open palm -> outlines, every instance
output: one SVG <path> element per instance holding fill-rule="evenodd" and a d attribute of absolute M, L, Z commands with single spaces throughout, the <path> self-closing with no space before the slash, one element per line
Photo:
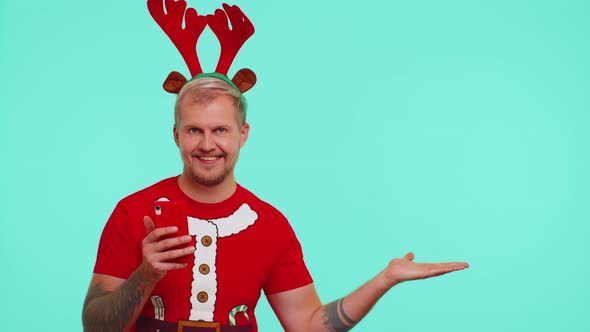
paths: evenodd
<path fill-rule="evenodd" d="M 465 269 L 470 266 L 465 262 L 426 263 L 419 263 L 413 262 L 414 254 L 410 252 L 402 258 L 398 258 L 391 260 L 385 271 L 385 275 L 388 281 L 393 285 L 406 281 L 412 280 L 423 279 L 441 275 L 451 272 Z"/>

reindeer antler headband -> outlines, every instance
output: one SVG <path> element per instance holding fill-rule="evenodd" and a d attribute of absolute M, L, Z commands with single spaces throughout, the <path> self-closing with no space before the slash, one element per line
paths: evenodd
<path fill-rule="evenodd" d="M 193 80 L 202 77 L 215 77 L 226 82 L 239 92 L 245 105 L 245 101 L 242 94 L 252 88 L 256 82 L 256 76 L 252 70 L 245 68 L 239 70 L 231 81 L 227 76 L 230 67 L 236 55 L 245 42 L 254 32 L 254 27 L 250 21 L 237 5 L 231 6 L 224 3 L 223 9 L 217 9 L 213 15 L 202 16 L 193 8 L 187 8 L 186 0 L 165 0 L 165 9 L 163 0 L 147 0 L 148 9 L 153 18 L 172 41 L 181 54 L 189 69 Z M 199 37 L 208 24 L 219 40 L 221 47 L 220 59 L 214 73 L 204 73 L 201 67 L 197 53 L 196 48 Z M 173 71 L 168 76 L 163 85 L 165 91 L 172 93 L 178 93 L 187 80 L 180 72 Z M 228 23 L 228 17 L 232 27 L 231 31 Z M 185 28 L 181 27 L 184 19 Z"/>

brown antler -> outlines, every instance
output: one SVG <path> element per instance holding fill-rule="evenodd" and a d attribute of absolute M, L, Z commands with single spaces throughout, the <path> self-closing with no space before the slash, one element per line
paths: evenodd
<path fill-rule="evenodd" d="M 164 12 L 164 4 L 162 0 L 147 0 L 148 9 L 153 18 L 172 41 L 181 54 L 189 69 L 193 77 L 203 72 L 197 54 L 196 47 L 198 39 L 208 23 L 205 16 L 199 16 L 196 10 L 193 8 L 186 9 L 187 5 L 186 0 L 165 0 L 165 6 L 167 13 Z M 185 21 L 185 28 L 182 29 L 183 17 Z"/>
<path fill-rule="evenodd" d="M 223 6 L 224 10 L 217 9 L 213 15 L 207 15 L 207 21 L 210 27 L 217 37 L 221 46 L 220 60 L 215 71 L 222 74 L 227 75 L 230 67 L 239 50 L 245 42 L 254 32 L 254 26 L 237 5 L 231 6 L 224 3 Z M 230 30 L 228 23 L 228 16 L 232 26 L 232 30 Z"/>

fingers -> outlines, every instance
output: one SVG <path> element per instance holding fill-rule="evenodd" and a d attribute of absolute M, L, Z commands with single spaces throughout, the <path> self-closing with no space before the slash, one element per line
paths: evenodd
<path fill-rule="evenodd" d="M 450 262 L 446 263 L 438 263 L 430 264 L 433 268 L 442 269 L 457 270 L 461 270 L 469 267 L 469 265 L 465 262 Z"/>
<path fill-rule="evenodd" d="M 423 279 L 438 276 L 452 272 L 462 270 L 468 268 L 469 264 L 465 262 L 426 263 L 419 263 L 413 262 L 414 256 L 413 252 L 409 252 L 402 258 L 392 259 L 382 275 L 389 288 L 404 281 Z"/>
<path fill-rule="evenodd" d="M 416 257 L 415 256 L 412 252 L 408 252 L 404 257 L 403 259 L 411 261 L 414 261 L 412 260 Z"/>
<path fill-rule="evenodd" d="M 167 238 L 167 237 L 172 236 L 178 232 L 178 227 L 174 226 L 155 228 L 154 224 L 150 217 L 146 216 L 144 219 L 144 223 L 147 235 L 142 241 L 143 253 L 144 259 L 148 260 L 151 267 L 156 267 L 159 263 L 171 260 L 194 253 L 195 247 L 191 246 L 179 249 L 178 248 L 191 242 L 192 237 L 189 235 Z"/>
<path fill-rule="evenodd" d="M 190 242 L 192 238 L 188 235 L 183 236 L 162 240 L 154 244 L 154 251 L 159 252 L 163 252 L 175 247 L 181 246 Z M 192 249 L 195 250 L 195 248 L 191 246 Z"/>
<path fill-rule="evenodd" d="M 157 241 L 160 237 L 173 234 L 177 232 L 178 228 L 174 226 L 170 226 L 156 229 L 154 224 L 152 220 L 149 216 L 144 216 L 144 226 L 146 230 L 147 238 L 151 242 Z"/>
<path fill-rule="evenodd" d="M 186 267 L 187 265 L 186 263 L 166 262 L 161 262 L 156 265 L 157 269 L 161 271 L 169 271 L 182 269 Z"/>
<path fill-rule="evenodd" d="M 143 218 L 145 228 L 146 230 L 146 234 L 150 234 L 155 228 L 154 224 L 150 217 L 148 216 L 144 216 L 144 220 Z"/>
<path fill-rule="evenodd" d="M 144 255 L 144 259 L 140 267 L 144 276 L 147 280 L 151 280 L 157 282 L 163 278 L 168 271 L 182 269 L 188 265 L 185 263 L 180 263 L 172 261 L 161 261 L 159 256 L 162 256 L 162 252 L 149 255 Z M 171 253 L 168 255 L 163 255 L 170 257 L 180 257 L 187 251 L 192 248 L 185 248 L 181 249 L 177 249 L 175 253 Z M 192 252 L 195 250 L 189 250 Z"/>
<path fill-rule="evenodd" d="M 156 253 L 155 253 L 150 257 L 152 258 L 156 261 L 161 262 L 168 262 L 181 257 L 194 253 L 195 249 L 192 245 L 187 247 L 177 249 L 164 251 Z M 187 264 L 179 264 L 181 265 L 185 266 Z"/>
<path fill-rule="evenodd" d="M 186 244 L 190 242 L 192 238 L 188 235 L 165 239 L 160 241 L 157 240 L 163 236 L 173 234 L 177 232 L 177 227 L 167 227 L 163 228 L 156 229 L 149 234 L 143 241 L 143 246 L 144 256 L 166 252 L 172 248 L 181 246 Z M 194 252 L 195 248 L 192 246 L 185 248 L 190 248 Z"/>
<path fill-rule="evenodd" d="M 177 249 L 160 252 L 156 252 L 149 254 L 144 257 L 145 262 L 154 270 L 162 272 L 177 269 L 182 269 L 188 265 L 185 263 L 179 263 L 174 261 L 175 259 L 194 253 L 195 248 L 191 246 L 183 248 Z"/>
<path fill-rule="evenodd" d="M 156 228 L 152 220 L 149 216 L 144 216 L 143 220 L 147 235 L 142 242 L 142 248 L 143 260 L 141 267 L 148 279 L 157 281 L 161 280 L 168 271 L 185 268 L 188 264 L 179 262 L 173 260 L 195 253 L 195 246 L 182 247 L 192 241 L 192 236 L 188 235 L 173 237 L 179 230 L 177 226 L 172 226 Z"/>
<path fill-rule="evenodd" d="M 154 229 L 153 223 L 149 217 L 144 217 L 144 223 L 146 227 L 146 231 L 151 230 L 147 234 L 146 239 L 145 237 L 144 242 L 150 243 L 157 242 L 160 238 L 165 236 L 172 235 L 178 232 L 178 227 L 174 226 L 163 227 Z M 150 219 L 147 223 L 145 218 Z"/>
<path fill-rule="evenodd" d="M 188 235 L 165 239 L 157 242 L 159 237 L 168 234 L 173 234 L 177 232 L 177 227 L 167 227 L 165 228 L 155 229 L 144 238 L 142 246 L 143 256 L 143 261 L 142 265 L 144 270 L 150 279 L 158 281 L 163 278 L 167 271 L 181 269 L 186 267 L 187 263 L 181 263 L 174 260 L 195 253 L 195 246 L 180 247 L 190 242 L 192 238 Z"/>
<path fill-rule="evenodd" d="M 424 264 L 424 269 L 425 273 L 422 277 L 426 278 L 438 276 L 452 272 L 462 270 L 467 268 L 470 266 L 464 262 L 453 262 L 451 263 Z"/>

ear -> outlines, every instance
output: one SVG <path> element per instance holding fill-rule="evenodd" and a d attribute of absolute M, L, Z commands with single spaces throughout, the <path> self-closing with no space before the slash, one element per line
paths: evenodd
<path fill-rule="evenodd" d="M 248 123 L 244 123 L 241 128 L 240 137 L 240 148 L 244 146 L 248 138 L 250 127 Z"/>
<path fill-rule="evenodd" d="M 179 136 L 178 131 L 175 125 L 173 127 L 173 135 L 176 146 L 179 147 Z"/>
<path fill-rule="evenodd" d="M 178 94 L 184 85 L 187 81 L 187 80 L 183 75 L 178 72 L 174 71 L 172 71 L 168 76 L 164 82 L 163 85 L 164 90 L 170 93 L 173 93 Z"/>
<path fill-rule="evenodd" d="M 236 73 L 232 79 L 232 81 L 240 91 L 240 92 L 244 93 L 252 88 L 255 84 L 257 80 L 255 73 L 251 70 L 247 68 L 243 68 Z"/>

